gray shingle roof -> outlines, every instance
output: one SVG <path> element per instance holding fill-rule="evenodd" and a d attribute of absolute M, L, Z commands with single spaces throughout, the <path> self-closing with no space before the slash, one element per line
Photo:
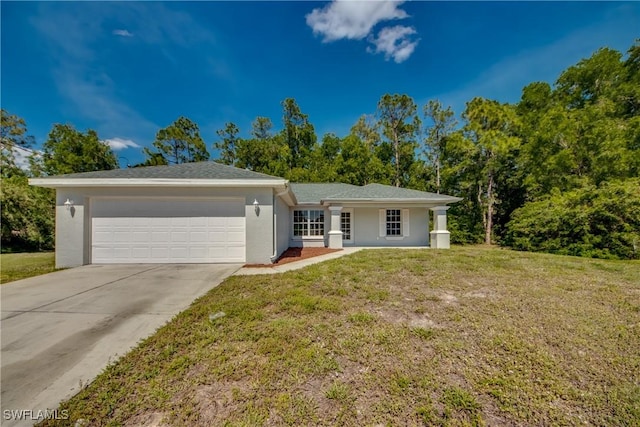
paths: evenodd
<path fill-rule="evenodd" d="M 358 186 L 347 184 L 291 184 L 291 188 L 295 195 L 298 203 L 319 204 L 324 201 L 395 201 L 451 203 L 461 200 L 460 198 L 439 194 L 378 184 L 369 184 L 365 186 Z"/>
<path fill-rule="evenodd" d="M 52 178 L 79 179 L 190 179 L 228 179 L 232 180 L 245 179 L 257 180 L 264 179 L 281 179 L 283 178 L 268 175 L 234 167 L 214 162 L 205 162 L 185 163 L 176 165 L 160 166 L 151 166 L 132 168 L 78 173 L 46 177 L 44 179 Z"/>
<path fill-rule="evenodd" d="M 79 173 L 46 177 L 34 179 L 41 182 L 35 185 L 47 185 L 42 181 L 61 179 L 94 179 L 99 180 L 126 179 L 193 180 L 280 180 L 284 182 L 283 178 L 255 172 L 213 162 L 196 162 L 165 166 L 154 166 Z M 389 186 L 380 184 L 369 184 L 365 186 L 359 186 L 342 183 L 291 183 L 291 189 L 298 204 L 320 204 L 325 201 L 344 202 L 348 201 L 361 202 L 393 201 L 439 203 L 450 203 L 462 200 L 457 197 Z"/>
<path fill-rule="evenodd" d="M 340 183 L 291 183 L 291 188 L 299 204 L 318 204 L 329 195 L 343 192 L 352 189 L 361 188 L 355 185 Z"/>
<path fill-rule="evenodd" d="M 446 195 L 409 189 L 374 183 L 361 187 L 356 187 L 341 193 L 331 195 L 323 199 L 328 200 L 371 200 L 376 199 L 399 200 L 411 200 L 422 201 L 426 200 L 441 201 L 447 201 L 451 202 L 460 200 L 461 199 Z"/>

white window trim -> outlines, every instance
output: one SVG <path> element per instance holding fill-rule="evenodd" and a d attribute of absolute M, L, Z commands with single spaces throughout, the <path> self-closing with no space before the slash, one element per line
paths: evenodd
<path fill-rule="evenodd" d="M 402 236 L 386 236 L 386 216 L 387 210 L 392 209 L 398 209 L 400 208 L 389 207 L 391 208 L 385 208 L 379 209 L 379 237 L 384 238 L 389 241 L 400 241 L 406 238 L 410 237 L 410 213 L 409 209 L 400 209 L 401 212 Z"/>
<path fill-rule="evenodd" d="M 325 237 L 327 225 L 327 214 L 325 210 L 319 207 L 317 208 L 294 208 L 291 212 L 291 232 L 292 240 L 301 240 L 320 241 L 324 241 Z M 323 229 L 323 235 L 310 235 L 298 236 L 294 235 L 295 225 L 294 219 L 295 211 L 322 211 L 324 216 Z M 307 231 L 310 231 L 310 227 L 309 227 Z"/>
<path fill-rule="evenodd" d="M 352 208 L 343 208 L 342 212 L 340 213 L 349 213 L 350 215 L 350 239 L 343 239 L 343 243 L 353 243 L 354 241 L 354 209 Z M 342 231 L 342 226 L 341 229 Z"/>

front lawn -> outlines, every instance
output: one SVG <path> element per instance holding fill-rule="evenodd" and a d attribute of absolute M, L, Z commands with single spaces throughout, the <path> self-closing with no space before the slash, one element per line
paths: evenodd
<path fill-rule="evenodd" d="M 80 418 L 90 425 L 421 425 L 639 425 L 640 416 L 640 262 L 596 260 L 475 247 L 446 250 L 369 250 L 280 275 L 231 277 L 105 371 L 94 382 L 61 407 L 70 411 L 71 419 L 60 424 L 72 425 Z"/>
<path fill-rule="evenodd" d="M 49 273 L 55 271 L 55 256 L 54 252 L 38 252 L 36 253 L 8 253 L 0 255 L 0 284 L 4 284 L 13 281 L 39 275 Z"/>

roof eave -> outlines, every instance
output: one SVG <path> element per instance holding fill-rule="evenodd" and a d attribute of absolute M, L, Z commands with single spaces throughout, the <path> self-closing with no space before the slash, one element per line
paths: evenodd
<path fill-rule="evenodd" d="M 51 188 L 88 187 L 234 187 L 238 188 L 255 187 L 279 187 L 286 188 L 289 182 L 284 179 L 182 179 L 148 178 L 144 179 L 134 178 L 77 178 L 73 179 L 65 178 L 29 178 L 29 185 Z"/>
<path fill-rule="evenodd" d="M 291 186 L 288 180 L 285 180 L 285 184 L 281 191 L 275 193 L 275 196 L 282 198 L 288 206 L 294 206 L 298 203 L 295 195 L 291 188 Z"/>
<path fill-rule="evenodd" d="M 455 197 L 451 197 L 436 199 L 405 198 L 328 198 L 321 201 L 322 205 L 328 205 L 334 203 L 351 203 L 368 204 L 393 203 L 407 203 L 431 205 L 454 203 L 463 200 L 462 198 Z"/>

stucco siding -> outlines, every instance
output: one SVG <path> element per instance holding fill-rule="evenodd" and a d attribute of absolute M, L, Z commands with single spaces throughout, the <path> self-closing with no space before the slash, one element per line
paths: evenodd
<path fill-rule="evenodd" d="M 409 208 L 409 226 L 410 224 L 409 236 L 398 238 L 389 239 L 379 236 L 380 225 L 379 212 L 379 208 L 368 208 L 356 207 L 354 210 L 353 234 L 354 246 L 428 246 L 429 238 L 428 208 Z M 400 206 L 388 206 L 389 209 L 404 209 Z"/>
<path fill-rule="evenodd" d="M 291 217 L 289 207 L 280 197 L 275 197 L 276 201 L 275 205 L 276 211 L 276 217 L 275 219 L 277 239 L 276 258 L 280 256 L 289 247 L 291 230 Z"/>
<path fill-rule="evenodd" d="M 56 235 L 55 256 L 55 262 L 56 268 L 65 268 L 74 267 L 85 264 L 87 257 L 87 244 L 91 243 L 85 226 L 88 213 L 86 198 L 80 193 L 72 191 L 57 191 L 55 213 L 56 211 L 55 230 Z M 64 204 L 67 199 L 73 202 L 73 206 L 68 209 Z"/>

